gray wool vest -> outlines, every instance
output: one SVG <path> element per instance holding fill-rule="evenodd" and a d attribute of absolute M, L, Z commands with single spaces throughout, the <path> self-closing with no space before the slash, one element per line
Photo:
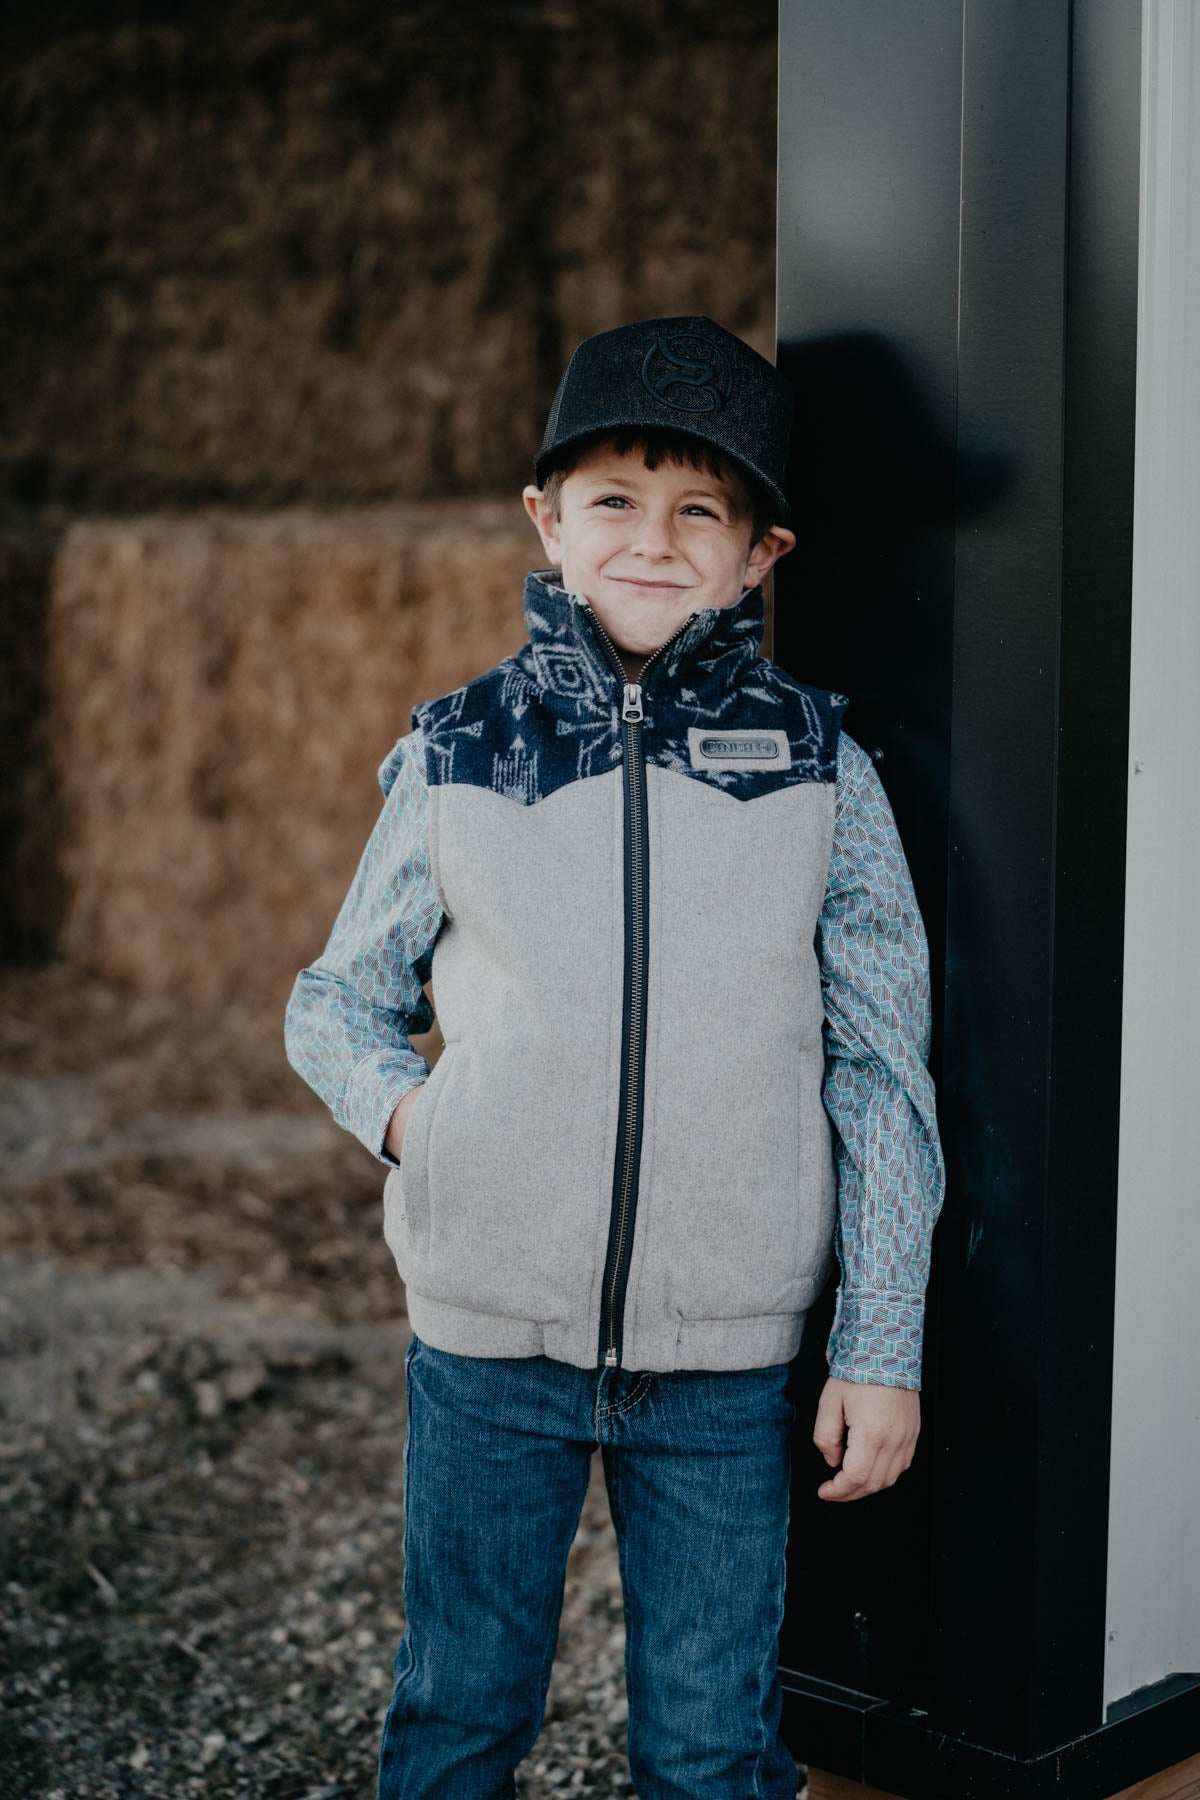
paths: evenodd
<path fill-rule="evenodd" d="M 833 834 L 837 743 L 846 697 L 803 684 L 760 655 L 762 590 L 691 616 L 630 685 L 594 612 L 545 570 L 526 580 L 527 644 L 482 677 L 412 709 L 426 761 L 431 875 L 445 916 L 432 953 L 432 980 L 445 1048 L 411 1111 L 399 1166 L 386 1179 L 384 1230 L 404 1280 L 412 1328 L 435 1348 L 499 1357 L 545 1354 L 583 1368 L 610 1363 L 637 1370 L 742 1369 L 791 1360 L 798 1348 L 806 1312 L 833 1268 L 836 1196 L 831 1123 L 823 1105 L 823 1002 L 814 937 L 826 887 Z"/>

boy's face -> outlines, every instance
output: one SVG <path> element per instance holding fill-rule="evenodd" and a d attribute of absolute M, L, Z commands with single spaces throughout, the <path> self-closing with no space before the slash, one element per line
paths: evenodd
<path fill-rule="evenodd" d="M 563 481 L 557 520 L 538 487 L 524 489 L 524 503 L 538 530 L 549 562 L 561 568 L 565 588 L 587 598 L 633 679 L 646 656 L 659 647 L 698 609 L 734 605 L 746 587 L 757 585 L 776 559 L 794 546 L 795 535 L 781 526 L 771 527 L 751 550 L 751 511 L 748 497 L 737 478 L 717 477 L 692 467 L 663 464 L 650 471 L 638 451 L 624 456 L 604 444 L 591 447 Z"/>

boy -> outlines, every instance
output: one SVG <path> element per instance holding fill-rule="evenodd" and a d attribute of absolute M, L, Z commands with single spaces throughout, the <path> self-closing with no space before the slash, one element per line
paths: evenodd
<path fill-rule="evenodd" d="M 814 1440 L 835 1472 L 817 1492 L 848 1501 L 890 1485 L 910 1463 L 918 1431 L 924 1289 L 944 1178 L 930 1075 L 926 938 L 889 806 L 869 757 L 840 727 L 847 697 L 806 685 L 759 655 L 763 575 L 794 543 L 782 484 L 794 401 L 766 359 L 702 316 L 641 322 L 586 339 L 565 369 L 524 499 L 552 567 L 527 577 L 523 650 L 452 693 L 422 704 L 379 772 L 386 802 L 323 956 L 298 976 L 286 1019 L 290 1061 L 389 1170 L 383 1226 L 407 1289 L 405 1627 L 379 1759 L 379 1800 L 486 1800 L 515 1793 L 514 1769 L 536 1739 L 556 1644 L 564 1571 L 598 1445 L 621 1555 L 632 1781 L 642 1800 L 794 1800 L 798 1769 L 781 1738 L 778 1670 L 790 1477 L 788 1375 L 809 1309 L 837 1259 L 841 1280 Z M 432 1073 L 408 1040 L 434 1020 L 421 984 L 432 975 L 445 1047 Z"/>

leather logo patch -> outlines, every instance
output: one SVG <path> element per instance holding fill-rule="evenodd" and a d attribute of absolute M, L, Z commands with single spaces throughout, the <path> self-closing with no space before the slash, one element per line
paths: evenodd
<path fill-rule="evenodd" d="M 692 768 L 755 771 L 785 769 L 791 766 L 790 747 L 786 731 L 781 729 L 735 730 L 708 730 L 691 726 L 687 733 Z"/>
<path fill-rule="evenodd" d="M 653 398 L 676 411 L 702 413 L 720 410 L 731 389 L 731 371 L 723 350 L 709 339 L 702 336 L 683 334 L 666 338 L 658 337 L 645 355 L 640 373 L 643 384 Z"/>

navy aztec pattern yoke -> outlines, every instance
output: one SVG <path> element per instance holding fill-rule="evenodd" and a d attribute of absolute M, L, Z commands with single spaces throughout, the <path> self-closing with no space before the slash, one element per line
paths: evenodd
<path fill-rule="evenodd" d="M 523 602 L 530 639 L 519 652 L 452 692 L 413 707 L 412 722 L 424 735 L 429 785 L 458 783 L 482 787 L 524 804 L 534 804 L 567 784 L 605 773 L 621 762 L 620 678 L 594 629 L 585 600 L 565 590 L 552 571 L 538 571 L 527 576 Z M 720 788 L 745 801 L 799 782 L 836 780 L 838 733 L 848 697 L 802 683 L 758 652 L 765 617 L 762 590 L 754 587 L 730 607 L 700 609 L 649 672 L 643 691 L 643 739 L 647 761 Z M 775 743 L 775 754 L 762 764 L 731 768 L 725 760 L 694 755 L 697 733 L 716 734 L 735 727 L 740 735 L 757 732 Z"/>

